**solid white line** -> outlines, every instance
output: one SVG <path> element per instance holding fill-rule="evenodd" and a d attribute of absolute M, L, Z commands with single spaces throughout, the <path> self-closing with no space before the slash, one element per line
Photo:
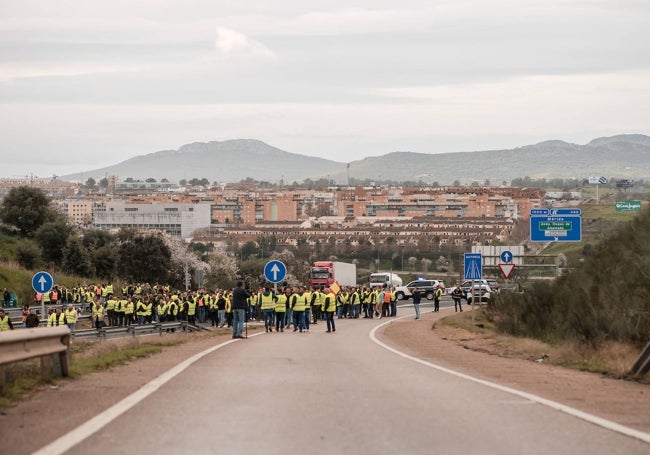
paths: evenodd
<path fill-rule="evenodd" d="M 43 447 L 32 455 L 57 455 L 62 454 L 92 435 L 149 396 L 201 358 L 215 351 L 232 343 L 239 341 L 238 339 L 233 339 L 207 349 L 191 357 L 155 378 L 130 395 L 126 397 L 117 403 L 73 430 L 60 437 L 48 445 Z M 264 333 L 260 333 L 249 335 L 250 338 Z"/>
<path fill-rule="evenodd" d="M 638 439 L 646 443 L 650 443 L 650 434 L 642 431 L 631 428 L 625 426 L 550 400 L 525 392 L 484 380 L 440 366 L 406 354 L 385 344 L 376 337 L 377 330 L 397 320 L 409 317 L 413 318 L 413 314 L 382 323 L 373 328 L 369 334 L 370 339 L 377 344 L 387 350 L 407 359 L 448 374 L 511 394 L 515 395 L 573 416 L 615 432 Z"/>

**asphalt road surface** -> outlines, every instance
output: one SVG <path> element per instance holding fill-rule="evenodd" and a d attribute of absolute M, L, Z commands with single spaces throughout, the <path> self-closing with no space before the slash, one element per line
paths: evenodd
<path fill-rule="evenodd" d="M 243 340 L 231 340 L 191 359 L 82 426 L 42 449 L 40 453 L 103 454 L 142 454 L 163 453 L 186 454 L 289 454 L 500 454 L 649 454 L 650 445 L 646 442 L 594 424 L 531 400 L 438 370 L 391 352 L 373 341 L 372 330 L 392 319 L 337 320 L 336 333 L 326 333 L 324 321 L 312 327 L 309 333 L 261 333 Z M 411 310 L 404 306 L 399 315 L 409 314 Z"/>

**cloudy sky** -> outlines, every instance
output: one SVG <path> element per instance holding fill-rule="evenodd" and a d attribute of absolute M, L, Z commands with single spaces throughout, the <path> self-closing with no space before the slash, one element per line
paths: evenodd
<path fill-rule="evenodd" d="M 142 154 L 177 148 L 190 142 L 247 138 L 259 139 L 287 151 L 345 162 L 396 151 L 436 153 L 511 148 L 554 138 L 583 144 L 596 137 L 625 133 L 650 134 L 650 5 L 647 0 L 486 0 L 482 1 L 390 0 L 220 0 L 1 0 L 0 13 L 0 177 L 33 174 L 43 177 L 99 168 Z"/>

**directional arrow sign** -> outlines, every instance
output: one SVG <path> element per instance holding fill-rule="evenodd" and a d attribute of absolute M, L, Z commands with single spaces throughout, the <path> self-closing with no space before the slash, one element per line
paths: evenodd
<path fill-rule="evenodd" d="M 270 260 L 265 266 L 264 271 L 264 275 L 267 280 L 273 283 L 277 283 L 282 281 L 285 278 L 287 271 L 285 264 L 280 261 L 274 260 Z"/>
<path fill-rule="evenodd" d="M 512 252 L 508 250 L 503 250 L 505 251 L 502 251 L 500 256 L 501 260 L 505 263 L 509 263 L 512 262 L 513 258 L 513 256 Z"/>
<path fill-rule="evenodd" d="M 515 267 L 515 263 L 501 263 L 500 262 L 499 267 L 505 279 L 509 279 L 509 278 L 513 271 Z"/>
<path fill-rule="evenodd" d="M 32 286 L 35 291 L 42 294 L 48 292 L 52 289 L 54 282 L 53 278 L 48 272 L 40 271 L 35 274 L 32 279 Z"/>

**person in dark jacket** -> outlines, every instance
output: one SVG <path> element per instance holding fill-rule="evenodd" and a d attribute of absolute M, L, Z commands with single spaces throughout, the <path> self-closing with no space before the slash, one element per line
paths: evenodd
<path fill-rule="evenodd" d="M 248 291 L 249 290 L 244 289 L 242 281 L 238 281 L 236 287 L 233 291 L 231 305 L 233 316 L 233 333 L 232 338 L 243 338 L 243 328 L 246 309 L 248 304 L 246 300 L 252 296 Z"/>

